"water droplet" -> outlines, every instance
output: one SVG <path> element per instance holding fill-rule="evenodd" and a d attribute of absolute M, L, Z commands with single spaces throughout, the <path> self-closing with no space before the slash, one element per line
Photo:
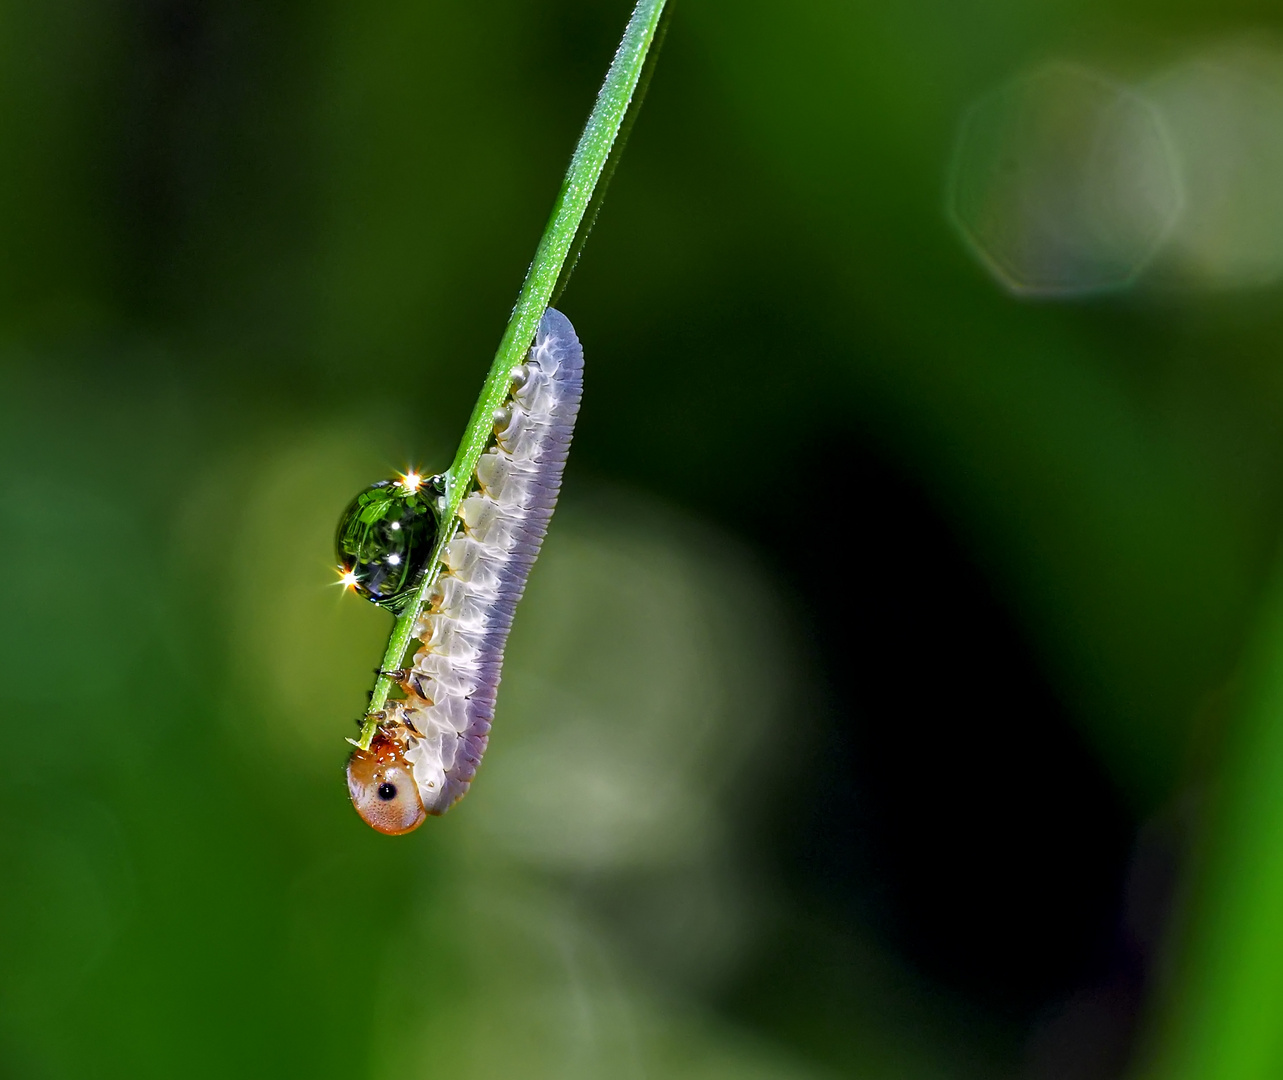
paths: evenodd
<path fill-rule="evenodd" d="M 373 602 L 395 612 L 400 610 L 409 598 L 427 564 L 439 527 L 433 504 L 436 485 L 430 482 L 411 488 L 396 480 L 379 481 L 361 491 L 344 512 L 336 532 L 336 548 L 341 582 Z"/>

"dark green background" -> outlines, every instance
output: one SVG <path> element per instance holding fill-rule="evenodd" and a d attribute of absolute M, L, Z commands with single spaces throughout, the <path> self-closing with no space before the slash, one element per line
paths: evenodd
<path fill-rule="evenodd" d="M 1200 996 L 1173 925 L 1214 950 L 1220 908 L 1188 903 L 1238 871 L 1197 857 L 1225 792 L 1256 783 L 1267 824 L 1283 769 L 1231 749 L 1242 711 L 1243 654 L 1262 608 L 1279 529 L 1282 394 L 1279 291 L 1138 290 L 1068 303 L 1018 301 L 989 279 L 946 218 L 944 190 L 960 116 L 977 96 L 1048 57 L 1130 72 L 1231 33 L 1278 25 L 1273 5 L 1242 3 L 680 2 L 652 89 L 590 244 L 562 301 L 587 353 L 586 395 L 562 504 L 515 629 L 491 749 L 469 800 L 403 841 L 374 835 L 348 807 L 341 763 L 390 619 L 332 587 L 332 528 L 356 489 L 408 464 L 444 468 L 461 431 L 628 9 L 622 2 L 5 2 L 0 11 L 0 685 L 6 751 L 0 769 L 0 1075 L 17 1077 L 920 1078 L 1117 1076 L 1168 1046 L 1163 1017 Z M 1242 1015 L 1272 1030 L 1283 958 L 1266 906 L 1264 936 L 1244 939 L 1264 982 L 1239 981 Z M 1268 1049 L 1193 1075 L 1253 1077 L 1280 1052 Z"/>

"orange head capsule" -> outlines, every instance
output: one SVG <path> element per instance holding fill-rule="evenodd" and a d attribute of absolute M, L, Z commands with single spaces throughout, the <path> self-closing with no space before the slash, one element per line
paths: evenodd
<path fill-rule="evenodd" d="M 403 744 L 394 736 L 380 729 L 372 741 L 369 750 L 354 750 L 347 765 L 348 787 L 353 804 L 360 815 L 371 827 L 386 835 L 400 835 L 415 830 L 425 819 L 426 815 L 410 765 L 405 761 Z"/>

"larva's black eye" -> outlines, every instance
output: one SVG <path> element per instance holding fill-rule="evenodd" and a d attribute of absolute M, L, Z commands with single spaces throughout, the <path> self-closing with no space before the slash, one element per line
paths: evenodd
<path fill-rule="evenodd" d="M 378 798 L 383 801 L 390 801 L 396 798 L 397 794 L 397 789 L 395 785 L 388 782 L 384 782 L 378 786 L 377 791 Z"/>
<path fill-rule="evenodd" d="M 413 472 L 399 479 L 375 483 L 358 494 L 340 519 L 336 535 L 336 551 L 342 583 L 375 603 L 396 611 L 405 605 L 427 563 L 438 529 L 435 505 L 441 482 L 440 477 L 422 478 Z"/>

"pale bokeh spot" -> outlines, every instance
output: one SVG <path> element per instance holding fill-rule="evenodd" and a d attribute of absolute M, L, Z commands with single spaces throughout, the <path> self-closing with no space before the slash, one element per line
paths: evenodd
<path fill-rule="evenodd" d="M 1160 115 L 1147 101 L 1122 85 L 1083 67 L 1055 64 L 1017 78 L 978 99 L 964 116 L 955 151 L 948 192 L 948 211 L 969 247 L 1000 283 L 1014 293 L 1033 296 L 1069 296 L 1120 288 L 1133 282 L 1155 255 L 1180 212 L 1184 194 Z"/>
<path fill-rule="evenodd" d="M 1216 45 L 1158 74 L 1141 89 L 1162 114 L 1173 144 L 1186 193 L 1186 204 L 1165 251 L 1161 277 L 1189 285 L 1223 288 L 1263 285 L 1277 280 L 1283 270 L 1283 53 L 1262 44 L 1250 40 Z"/>

